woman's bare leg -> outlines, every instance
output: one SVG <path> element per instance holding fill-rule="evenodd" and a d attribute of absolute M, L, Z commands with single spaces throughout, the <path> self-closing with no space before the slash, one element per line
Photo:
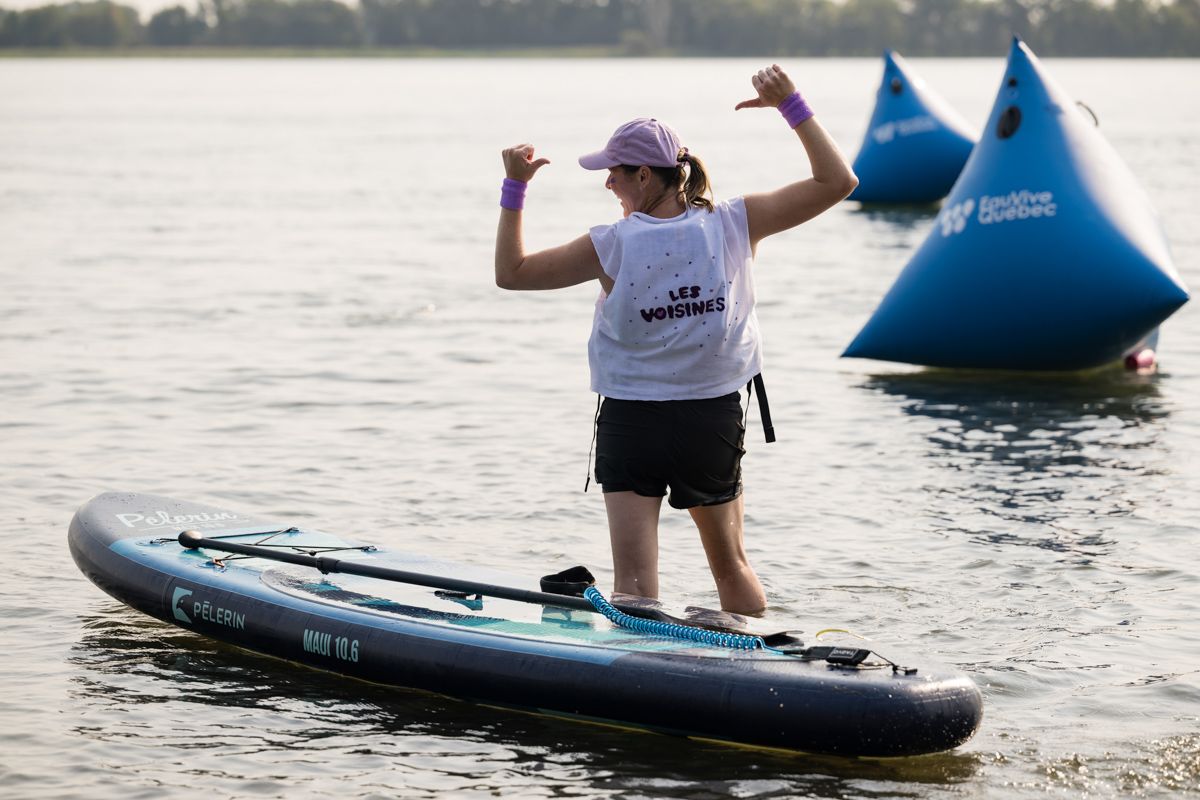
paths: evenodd
<path fill-rule="evenodd" d="M 614 592 L 657 599 L 659 591 L 658 570 L 658 523 L 662 498 L 640 496 L 631 491 L 604 493 L 609 526 L 615 577 Z"/>
<path fill-rule="evenodd" d="M 762 612 L 766 606 L 766 596 L 757 576 L 750 565 L 744 548 L 743 533 L 744 499 L 740 496 L 722 505 L 693 507 L 689 511 L 698 529 L 711 571 L 716 583 L 723 610 L 736 613 L 753 614 Z"/>

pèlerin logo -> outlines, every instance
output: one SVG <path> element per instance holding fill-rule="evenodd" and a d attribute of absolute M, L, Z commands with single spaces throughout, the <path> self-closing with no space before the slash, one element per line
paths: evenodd
<path fill-rule="evenodd" d="M 968 198 L 951 206 L 943 208 L 937 219 L 941 227 L 941 234 L 945 237 L 960 233 L 964 230 L 975 207 L 975 202 L 973 198 Z"/>
<path fill-rule="evenodd" d="M 183 526 L 211 528 L 216 527 L 227 527 L 228 523 L 241 518 L 234 512 L 204 512 L 187 514 L 171 513 L 161 509 L 146 513 L 116 513 L 117 519 L 127 527 L 142 530 L 150 530 Z"/>
<path fill-rule="evenodd" d="M 173 612 L 175 619 L 188 624 L 192 623 L 191 619 L 187 614 L 182 605 L 182 601 L 194 593 L 190 590 L 180 587 L 176 587 L 173 594 L 172 605 Z"/>
<path fill-rule="evenodd" d="M 173 591 L 172 604 L 173 615 L 176 620 L 191 625 L 197 620 L 240 630 L 245 630 L 245 614 L 236 610 L 219 606 L 208 600 L 193 599 L 194 591 L 177 586 Z M 191 601 L 183 602 L 192 597 Z"/>

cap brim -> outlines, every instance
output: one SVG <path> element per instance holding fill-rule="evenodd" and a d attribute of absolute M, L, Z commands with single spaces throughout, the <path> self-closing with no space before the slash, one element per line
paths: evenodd
<path fill-rule="evenodd" d="M 608 169 L 619 165 L 620 162 L 613 159 L 606 152 L 602 150 L 579 157 L 578 161 L 581 167 L 588 170 L 597 170 Z"/>

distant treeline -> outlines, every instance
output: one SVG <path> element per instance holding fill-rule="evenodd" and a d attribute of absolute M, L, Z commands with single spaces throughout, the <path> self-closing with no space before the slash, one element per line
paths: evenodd
<path fill-rule="evenodd" d="M 1012 34 L 1023 35 L 1042 56 L 1200 56 L 1200 0 L 756 0 L 361 0 L 355 8 L 334 0 L 200 0 L 198 7 L 167 7 L 143 22 L 134 8 L 104 0 L 0 12 L 0 48 L 307 48 L 368 49 L 391 48 L 482 51 L 572 48 L 630 55 L 862 56 L 890 47 L 912 56 L 1002 55 Z"/>

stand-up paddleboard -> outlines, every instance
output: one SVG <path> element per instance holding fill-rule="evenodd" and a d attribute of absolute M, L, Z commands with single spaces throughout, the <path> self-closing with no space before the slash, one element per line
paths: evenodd
<path fill-rule="evenodd" d="M 93 498 L 76 513 L 69 530 L 70 551 L 81 570 L 104 591 L 132 607 L 165 622 L 254 651 L 375 682 L 430 691 L 479 702 L 739 744 L 848 756 L 905 756 L 948 750 L 970 739 L 982 717 L 981 695 L 969 677 L 953 669 L 884 652 L 860 641 L 849 647 L 823 646 L 792 634 L 744 635 L 645 618 L 635 605 L 632 619 L 604 601 L 543 592 L 520 579 L 479 568 L 436 561 L 232 511 L 152 495 L 112 493 Z"/>
<path fill-rule="evenodd" d="M 1013 42 L 1004 77 L 985 131 L 927 237 L 843 355 L 939 367 L 1064 371 L 1087 369 L 1118 361 L 1189 298 L 1172 262 L 1164 232 L 1143 189 L 1094 124 L 1052 80 L 1029 48 L 1018 39 Z"/>
<path fill-rule="evenodd" d="M 928 204 L 937 202 L 948 194 L 966 163 L 976 140 L 976 134 L 962 117 L 917 75 L 899 54 L 887 49 L 884 53 L 884 70 L 875 105 L 867 130 L 852 167 L 860 182 L 848 199 L 866 204 Z"/>

